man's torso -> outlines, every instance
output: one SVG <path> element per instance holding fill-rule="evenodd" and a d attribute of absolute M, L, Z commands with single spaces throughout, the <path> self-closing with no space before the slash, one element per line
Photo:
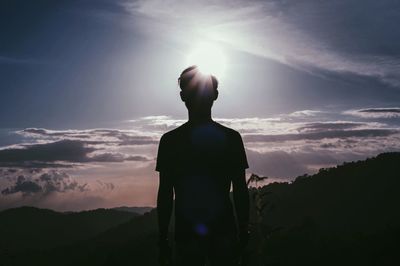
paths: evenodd
<path fill-rule="evenodd" d="M 231 169 L 236 167 L 232 164 L 238 164 L 237 157 L 237 148 L 242 143 L 237 143 L 240 136 L 237 132 L 212 121 L 207 123 L 196 125 L 186 123 L 164 135 L 163 157 L 157 163 L 157 167 L 165 169 L 171 174 L 167 175 L 172 178 L 175 194 L 175 238 L 183 238 L 197 235 L 222 234 L 233 234 L 236 230 L 232 206 L 229 194 L 231 184 L 230 173 Z M 247 162 L 239 162 L 247 165 Z"/>

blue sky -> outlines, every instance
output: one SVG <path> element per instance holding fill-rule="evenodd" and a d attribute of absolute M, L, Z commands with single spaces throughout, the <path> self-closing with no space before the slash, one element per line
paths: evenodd
<path fill-rule="evenodd" d="M 400 136 L 400 7 L 399 1 L 316 1 L 273 0 L 263 1 L 149 1 L 120 0 L 27 1 L 16 0 L 0 2 L 0 29 L 2 34 L 0 48 L 0 209 L 25 204 L 62 210 L 73 210 L 124 205 L 154 205 L 158 180 L 153 166 L 158 140 L 162 133 L 183 123 L 186 118 L 186 110 L 179 98 L 177 76 L 187 65 L 188 56 L 197 44 L 203 42 L 218 44 L 227 58 L 226 72 L 220 79 L 220 96 L 213 108 L 213 115 L 220 122 L 240 131 L 245 142 L 251 172 L 268 176 L 273 180 L 286 180 L 349 160 L 363 159 L 381 152 L 399 150 Z"/>

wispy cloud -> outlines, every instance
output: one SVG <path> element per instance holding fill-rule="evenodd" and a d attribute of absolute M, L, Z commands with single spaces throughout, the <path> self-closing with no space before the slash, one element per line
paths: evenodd
<path fill-rule="evenodd" d="M 398 107 L 394 107 L 390 108 L 369 108 L 352 110 L 348 110 L 343 112 L 343 114 L 350 115 L 363 118 L 399 118 L 400 116 L 400 108 Z"/>
<path fill-rule="evenodd" d="M 303 117 L 316 116 L 324 112 L 317 110 L 299 110 L 301 111 L 296 111 L 292 113 L 291 113 L 288 115 L 297 118 Z"/>
<path fill-rule="evenodd" d="M 393 86 L 400 86 L 400 60 L 393 52 L 399 49 L 399 35 L 393 36 L 393 30 L 399 22 L 399 18 L 397 14 L 400 9 L 400 4 L 394 1 L 363 1 L 351 0 L 343 2 L 331 1 L 281 1 L 277 0 L 257 1 L 170 1 L 153 0 L 140 1 L 122 1 L 123 7 L 133 14 L 147 17 L 146 24 L 141 24 L 140 29 L 150 32 L 155 32 L 177 38 L 182 42 L 200 40 L 206 40 L 224 43 L 232 48 L 269 58 L 311 72 L 316 68 L 337 72 L 347 72 L 363 76 L 371 76 Z M 363 12 L 359 12 L 361 4 Z"/>

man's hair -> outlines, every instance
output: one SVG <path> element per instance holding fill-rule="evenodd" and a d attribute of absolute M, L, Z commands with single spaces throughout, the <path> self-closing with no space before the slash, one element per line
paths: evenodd
<path fill-rule="evenodd" d="M 200 72 L 198 66 L 194 65 L 187 68 L 183 71 L 178 79 L 178 83 L 182 91 L 189 89 L 197 89 L 200 85 L 204 88 L 209 90 L 214 89 L 212 90 L 217 90 L 218 86 L 218 82 L 217 78 L 213 75 L 207 75 Z"/>

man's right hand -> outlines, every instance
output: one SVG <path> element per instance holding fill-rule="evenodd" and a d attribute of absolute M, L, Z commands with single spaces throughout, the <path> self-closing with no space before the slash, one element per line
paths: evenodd
<path fill-rule="evenodd" d="M 163 240 L 159 240 L 158 245 L 159 249 L 159 253 L 158 260 L 160 266 L 171 266 L 172 264 L 172 251 L 170 245 L 169 247 L 168 239 L 161 239 Z"/>

